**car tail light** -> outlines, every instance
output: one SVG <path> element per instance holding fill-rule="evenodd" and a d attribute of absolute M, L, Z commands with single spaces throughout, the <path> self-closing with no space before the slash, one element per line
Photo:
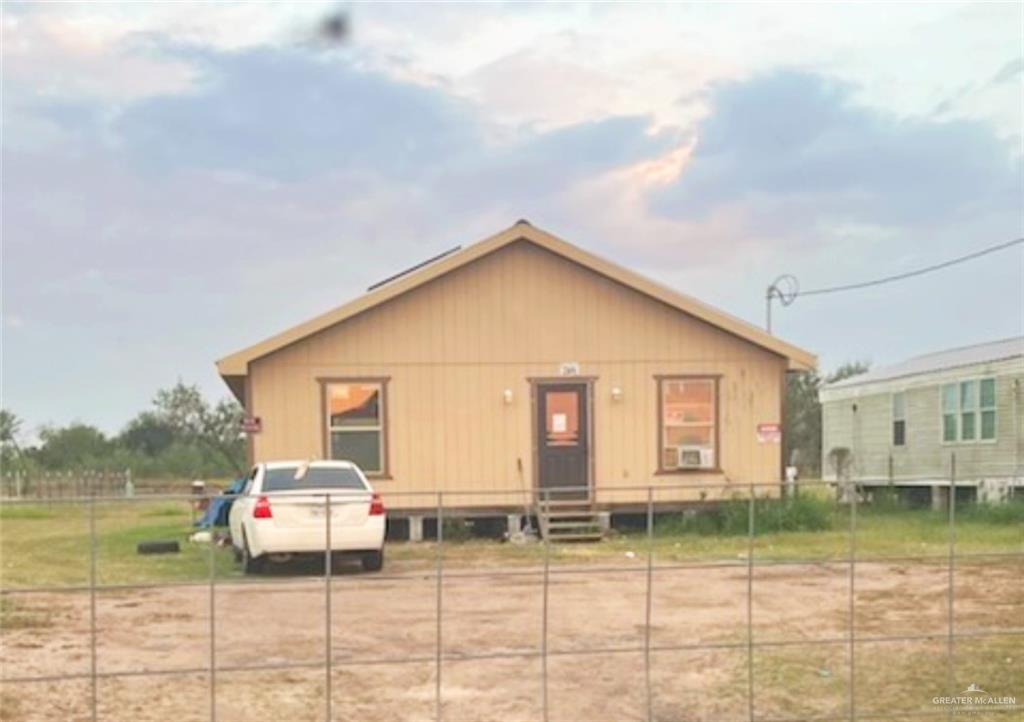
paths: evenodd
<path fill-rule="evenodd" d="M 260 519 L 272 518 L 273 516 L 270 504 L 268 498 L 264 496 L 260 496 L 256 502 L 253 511 L 253 518 Z"/>
<path fill-rule="evenodd" d="M 383 515 L 385 511 L 383 502 L 378 492 L 373 492 L 369 512 L 370 515 Z"/>

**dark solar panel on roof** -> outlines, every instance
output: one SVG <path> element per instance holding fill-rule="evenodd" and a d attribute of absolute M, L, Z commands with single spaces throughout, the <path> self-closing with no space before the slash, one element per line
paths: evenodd
<path fill-rule="evenodd" d="M 419 263 L 415 265 L 372 285 L 367 288 L 368 292 L 394 281 L 430 264 L 442 259 L 462 249 L 460 244 L 444 252 Z"/>

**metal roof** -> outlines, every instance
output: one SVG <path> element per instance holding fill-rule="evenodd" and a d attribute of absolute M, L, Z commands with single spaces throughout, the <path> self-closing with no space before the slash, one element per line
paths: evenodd
<path fill-rule="evenodd" d="M 923 374 L 976 364 L 1001 360 L 1024 356 L 1024 335 L 1005 339 L 924 354 L 892 365 L 886 366 L 828 385 L 826 389 L 839 389 L 892 379 Z"/>

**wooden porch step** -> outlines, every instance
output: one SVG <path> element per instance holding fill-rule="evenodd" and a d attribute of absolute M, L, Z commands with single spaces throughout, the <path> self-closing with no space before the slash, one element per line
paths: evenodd
<path fill-rule="evenodd" d="M 601 541 L 603 538 L 603 533 L 599 532 L 583 533 L 570 533 L 552 534 L 550 541 L 554 542 L 577 541 Z"/>
<path fill-rule="evenodd" d="M 589 500 L 539 500 L 536 506 L 536 511 L 542 535 L 551 542 L 572 541 L 570 542 L 599 541 L 604 537 L 601 526 L 599 514 Z"/>
<path fill-rule="evenodd" d="M 595 512 L 592 510 L 582 510 L 548 510 L 545 512 L 545 516 L 550 519 L 579 518 L 592 518 L 596 516 Z"/>
<path fill-rule="evenodd" d="M 549 520 L 547 526 L 550 530 L 573 529 L 594 529 L 600 532 L 600 525 L 598 521 L 594 519 L 571 521 L 555 521 Z"/>

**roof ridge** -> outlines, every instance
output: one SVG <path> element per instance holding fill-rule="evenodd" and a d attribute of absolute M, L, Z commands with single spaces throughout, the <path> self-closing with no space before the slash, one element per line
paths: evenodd
<path fill-rule="evenodd" d="M 872 369 L 864 373 L 827 384 L 824 388 L 843 388 L 919 375 L 981 363 L 999 361 L 1024 355 L 1024 347 L 1011 349 L 1009 353 L 994 353 L 981 358 L 967 359 L 954 357 L 958 354 L 973 349 L 995 346 L 1017 341 L 1024 342 L 1024 335 L 1007 337 L 990 341 L 958 346 L 909 357 Z M 946 356 L 952 357 L 946 363 L 938 362 L 932 367 L 915 368 L 915 364 Z"/>
<path fill-rule="evenodd" d="M 914 360 L 936 355 L 944 354 L 978 347 L 998 344 L 1013 341 L 1020 341 L 1024 342 L 1024 335 L 1017 335 L 993 340 L 962 345 L 928 352 L 909 357 L 901 361 L 890 364 L 879 368 L 885 368 L 889 366 L 896 365 Z"/>

